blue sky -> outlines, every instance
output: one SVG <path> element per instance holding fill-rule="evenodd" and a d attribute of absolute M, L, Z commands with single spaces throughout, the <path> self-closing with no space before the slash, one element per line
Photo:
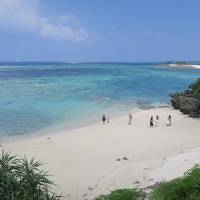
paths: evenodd
<path fill-rule="evenodd" d="M 200 60 L 200 0 L 97 0 L 0 0 L 0 61 L 18 60 L 23 61 L 125 61 L 129 62 L 146 61 L 183 60 Z"/>

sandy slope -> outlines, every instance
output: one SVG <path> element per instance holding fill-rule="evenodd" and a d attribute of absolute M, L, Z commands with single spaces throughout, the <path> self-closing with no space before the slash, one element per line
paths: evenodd
<path fill-rule="evenodd" d="M 58 191 L 62 191 L 66 198 L 72 200 L 91 199 L 100 194 L 105 193 L 117 188 L 132 187 L 136 181 L 140 181 L 141 187 L 164 178 L 166 174 L 171 175 L 173 167 L 178 168 L 171 178 L 178 176 L 186 169 L 193 165 L 196 161 L 200 162 L 194 152 L 192 161 L 190 161 L 191 153 L 185 153 L 182 160 L 187 159 L 187 167 L 183 164 L 179 156 L 190 149 L 200 147 L 200 121 L 196 119 L 191 119 L 170 108 L 158 108 L 135 113 L 132 126 L 127 126 L 127 116 L 114 119 L 110 119 L 110 124 L 103 125 L 100 123 L 81 128 L 66 131 L 62 133 L 17 141 L 18 142 L 4 144 L 4 148 L 8 149 L 12 149 L 13 152 L 21 155 L 25 154 L 30 157 L 34 157 L 43 161 L 53 176 L 52 179 L 56 181 Z M 158 115 L 161 117 L 159 127 L 149 128 L 149 119 L 151 115 Z M 166 117 L 171 114 L 173 123 L 171 127 L 166 127 Z M 127 156 L 128 160 L 122 158 Z M 167 165 L 170 163 L 171 168 Z M 120 157 L 120 161 L 116 160 Z M 151 180 L 155 177 L 155 180 Z"/>

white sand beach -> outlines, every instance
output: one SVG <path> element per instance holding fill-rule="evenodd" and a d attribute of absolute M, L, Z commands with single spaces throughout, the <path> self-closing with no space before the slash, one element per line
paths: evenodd
<path fill-rule="evenodd" d="M 188 65 L 188 66 L 198 69 L 200 69 L 200 65 Z"/>
<path fill-rule="evenodd" d="M 178 111 L 166 107 L 140 111 L 133 114 L 133 121 L 132 125 L 128 125 L 128 116 L 124 116 L 114 119 L 110 119 L 110 123 L 104 125 L 99 123 L 85 127 L 65 131 L 61 133 L 42 136 L 3 144 L 3 148 L 7 150 L 12 150 L 13 154 L 26 155 L 30 158 L 34 157 L 45 163 L 45 168 L 48 169 L 57 186 L 56 190 L 62 193 L 67 200 L 90 200 L 99 195 L 108 193 L 112 190 L 119 188 L 124 188 L 136 186 L 145 187 L 161 180 L 174 178 L 181 175 L 196 163 L 200 163 L 200 150 L 197 148 L 200 147 L 200 120 L 189 118 Z M 159 127 L 149 128 L 149 120 L 151 115 L 155 116 L 159 114 L 160 118 Z M 166 127 L 166 119 L 170 113 L 172 116 L 172 127 Z"/>
<path fill-rule="evenodd" d="M 191 68 L 200 69 L 200 65 L 195 64 L 197 65 L 192 64 L 194 65 L 190 64 L 168 64 L 167 66 L 171 67 L 180 68 Z"/>

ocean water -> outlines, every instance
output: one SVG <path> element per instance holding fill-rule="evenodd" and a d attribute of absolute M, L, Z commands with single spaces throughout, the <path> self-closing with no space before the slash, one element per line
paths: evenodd
<path fill-rule="evenodd" d="M 165 105 L 169 103 L 169 94 L 173 92 L 183 90 L 196 79 L 200 77 L 200 70 L 196 69 L 173 69 L 161 66 L 157 63 L 58 63 L 44 63 L 37 62 L 33 63 L 9 62 L 0 63 L 0 137 L 37 134 L 47 130 L 58 128 L 58 129 L 69 128 L 80 126 L 100 120 L 102 113 L 108 114 L 111 118 L 118 115 L 126 113 L 132 108 L 137 108 L 146 109 L 158 105 Z"/>

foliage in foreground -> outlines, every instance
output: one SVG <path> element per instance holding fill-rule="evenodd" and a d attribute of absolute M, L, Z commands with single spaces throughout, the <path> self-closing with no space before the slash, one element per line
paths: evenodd
<path fill-rule="evenodd" d="M 200 100 L 200 78 L 198 79 L 197 80 L 194 84 L 190 85 L 190 87 L 189 87 L 191 90 L 193 97 L 194 97 Z"/>
<path fill-rule="evenodd" d="M 13 156 L 9 153 L 2 151 L 0 158 L 0 199 L 3 200 L 59 200 L 61 197 L 50 191 L 51 186 L 53 183 L 48 179 L 48 175 L 46 171 L 39 170 L 42 164 L 39 162 L 32 159 L 29 162 L 26 157 L 18 159 L 16 156 Z"/>
<path fill-rule="evenodd" d="M 97 200 L 137 200 L 140 196 L 140 192 L 138 190 L 134 189 L 118 189 L 120 190 L 116 190 L 112 192 L 110 192 L 112 193 L 104 197 L 99 197 L 95 199 Z"/>
<path fill-rule="evenodd" d="M 150 196 L 150 200 L 200 200 L 200 168 L 197 166 L 195 166 L 195 167 L 186 173 L 183 177 L 175 179 L 169 182 L 159 184 L 161 185 L 151 192 Z"/>

